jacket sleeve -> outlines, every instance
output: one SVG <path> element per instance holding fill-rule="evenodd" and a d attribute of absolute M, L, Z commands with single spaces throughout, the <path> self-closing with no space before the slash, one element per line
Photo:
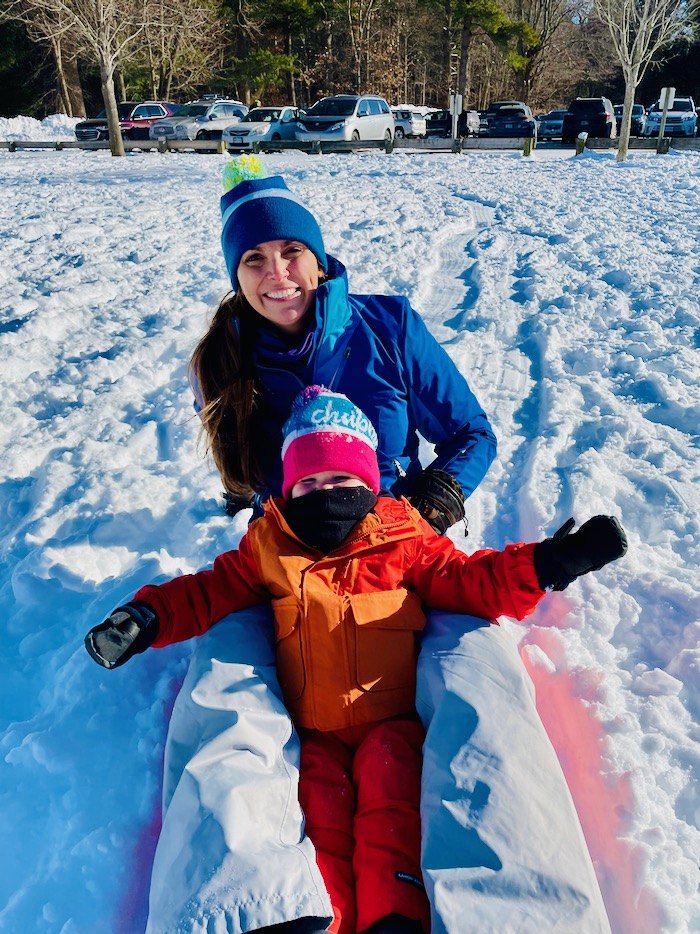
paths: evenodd
<path fill-rule="evenodd" d="M 145 601 L 157 614 L 159 629 L 158 636 L 153 645 L 158 648 L 205 633 L 215 623 L 230 613 L 269 600 L 271 596 L 261 580 L 252 552 L 248 534 L 242 539 L 238 550 L 230 551 L 218 557 L 211 568 L 192 575 L 183 575 L 161 585 L 148 585 L 140 589 L 132 599 Z"/>
<path fill-rule="evenodd" d="M 496 454 L 496 437 L 485 413 L 473 392 L 451 358 L 428 330 L 421 316 L 414 311 L 406 300 L 404 356 L 410 393 L 409 399 L 418 429 L 424 438 L 435 445 L 436 458 L 429 466 L 446 471 L 458 480 L 466 497 L 470 496 L 484 477 Z"/>
<path fill-rule="evenodd" d="M 520 620 L 532 611 L 546 593 L 538 585 L 534 564 L 534 543 L 508 545 L 501 551 L 487 549 L 468 555 L 456 549 L 452 541 L 426 528 L 423 540 L 419 543 L 404 579 L 406 586 L 413 590 L 432 608 L 484 617 L 508 616 Z"/>

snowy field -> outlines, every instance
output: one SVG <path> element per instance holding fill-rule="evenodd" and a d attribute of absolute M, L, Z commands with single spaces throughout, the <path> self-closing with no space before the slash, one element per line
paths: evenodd
<path fill-rule="evenodd" d="M 266 156 L 319 217 L 328 249 L 348 266 L 352 291 L 405 292 L 463 371 L 492 419 L 500 443 L 498 459 L 468 506 L 470 537 L 452 536 L 466 550 L 543 537 L 572 515 L 616 514 L 628 532 L 627 558 L 549 598 L 525 624 L 503 621 L 519 642 L 537 687 L 539 708 L 562 762 L 582 820 L 615 934 L 675 934 L 700 930 L 700 727 L 700 501 L 698 431 L 700 424 L 700 154 L 636 155 L 620 167 L 609 154 L 527 157 L 518 154 Z M 16 934 L 141 934 L 144 927 L 150 862 L 158 830 L 161 759 L 169 711 L 187 665 L 190 644 L 144 654 L 116 673 L 99 669 L 83 651 L 83 634 L 143 583 L 205 566 L 242 535 L 248 514 L 225 518 L 215 468 L 202 457 L 186 376 L 187 361 L 227 283 L 218 241 L 220 178 L 227 156 L 134 153 L 125 158 L 72 151 L 0 153 L 0 463 L 0 592 L 2 599 L 0 806 L 0 931 Z M 0 139 L 17 126 L 5 120 Z"/>

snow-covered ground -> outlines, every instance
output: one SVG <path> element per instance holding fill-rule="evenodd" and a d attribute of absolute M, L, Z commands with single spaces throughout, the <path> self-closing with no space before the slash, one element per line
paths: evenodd
<path fill-rule="evenodd" d="M 537 154 L 270 156 L 267 160 L 320 218 L 327 249 L 348 264 L 353 291 L 406 292 L 467 377 L 491 417 L 500 440 L 499 458 L 468 505 L 470 538 L 452 537 L 467 550 L 545 536 L 571 515 L 616 514 L 629 534 L 627 558 L 551 597 L 525 624 L 506 623 L 522 648 L 537 687 L 539 707 L 567 774 L 595 863 L 615 934 L 700 931 L 700 786 L 697 772 L 700 749 L 699 441 L 700 411 L 700 155 L 636 155 L 620 167 L 609 154 L 550 158 Z M 0 811 L 0 931 L 62 934 L 143 932 L 150 862 L 158 829 L 161 759 L 168 716 L 192 646 L 148 652 L 115 673 L 99 669 L 83 651 L 83 634 L 144 582 L 203 567 L 240 539 L 247 517 L 225 518 L 215 469 L 201 455 L 186 376 L 187 360 L 227 283 L 218 241 L 220 178 L 227 156 L 139 153 L 115 160 L 105 152 L 0 152 L 0 406 L 0 592 L 2 596 Z"/>

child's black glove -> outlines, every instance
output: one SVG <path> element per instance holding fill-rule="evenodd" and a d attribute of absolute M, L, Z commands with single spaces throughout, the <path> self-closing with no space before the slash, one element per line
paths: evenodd
<path fill-rule="evenodd" d="M 158 620 L 152 609 L 145 602 L 138 601 L 116 608 L 104 622 L 90 630 L 85 638 L 85 646 L 91 657 L 100 665 L 109 669 L 121 666 L 135 654 L 143 652 L 151 645 L 158 635 Z"/>
<path fill-rule="evenodd" d="M 443 534 L 453 525 L 465 517 L 464 494 L 458 482 L 448 473 L 438 469 L 428 468 L 403 478 L 394 488 L 395 493 L 406 497 L 438 534 Z"/>
<path fill-rule="evenodd" d="M 572 517 L 551 537 L 537 544 L 534 550 L 534 563 L 539 585 L 544 590 L 563 590 L 579 576 L 598 569 L 624 555 L 627 550 L 627 541 L 624 531 L 616 518 L 608 516 L 596 516 L 586 521 L 574 534 L 569 534 L 576 523 Z"/>

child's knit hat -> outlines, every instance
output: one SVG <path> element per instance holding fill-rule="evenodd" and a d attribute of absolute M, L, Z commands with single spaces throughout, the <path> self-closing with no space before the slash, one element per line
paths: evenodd
<path fill-rule="evenodd" d="M 296 240 L 306 245 L 315 255 L 324 271 L 328 272 L 328 262 L 319 225 L 309 210 L 289 189 L 281 176 L 266 177 L 267 173 L 263 162 L 256 155 L 243 155 L 227 164 L 223 180 L 225 192 L 221 199 L 222 223 L 222 246 L 226 265 L 234 290 L 238 290 L 237 268 L 244 253 L 262 243 L 273 240 Z"/>
<path fill-rule="evenodd" d="M 378 443 L 376 431 L 367 416 L 345 396 L 313 384 L 301 391 L 293 402 L 291 415 L 283 427 L 284 440 L 282 448 L 283 472 L 283 494 L 286 499 L 297 481 L 320 471 L 348 472 L 360 478 L 376 495 L 380 488 L 380 476 L 376 452 Z"/>

